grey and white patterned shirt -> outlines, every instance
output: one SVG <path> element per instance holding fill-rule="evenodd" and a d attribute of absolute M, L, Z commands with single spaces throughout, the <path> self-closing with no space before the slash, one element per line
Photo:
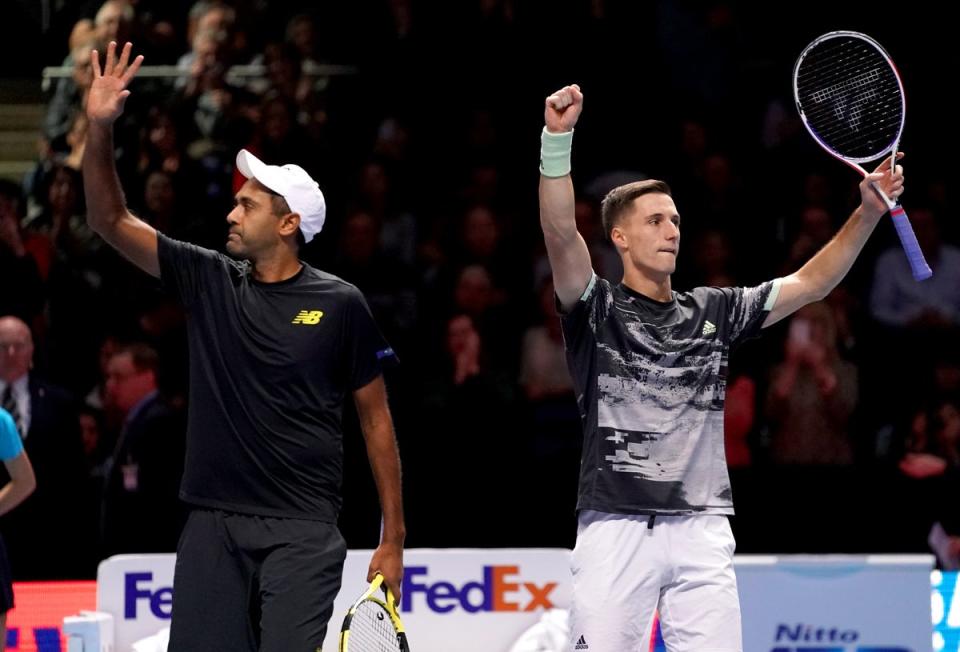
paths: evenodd
<path fill-rule="evenodd" d="M 728 356 L 732 346 L 757 335 L 776 298 L 780 279 L 751 288 L 700 287 L 685 293 L 674 292 L 671 301 L 660 302 L 594 275 L 582 298 L 562 320 L 568 362 L 576 390 L 584 434 L 577 510 L 588 509 L 619 514 L 733 514 L 733 503 L 724 450 L 723 422 Z"/>

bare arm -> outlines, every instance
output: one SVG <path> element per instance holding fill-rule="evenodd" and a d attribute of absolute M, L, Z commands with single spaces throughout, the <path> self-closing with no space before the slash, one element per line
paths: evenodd
<path fill-rule="evenodd" d="M 383 378 L 379 377 L 353 393 L 354 399 L 365 440 L 369 460 L 378 492 L 383 518 L 381 543 L 372 557 L 367 578 L 370 582 L 377 571 L 381 572 L 396 599 L 400 600 L 400 588 L 403 571 L 403 546 L 406 533 L 402 506 L 400 461 Z"/>
<path fill-rule="evenodd" d="M 556 294 L 565 310 L 571 309 L 581 297 L 593 274 L 589 252 L 586 243 L 576 229 L 574 190 L 570 174 L 559 177 L 541 176 L 539 190 L 540 220 L 553 277 Z M 565 134 L 571 132 L 582 110 L 583 96 L 577 85 L 565 87 L 548 97 L 545 102 L 546 140 L 553 134 Z"/>
<path fill-rule="evenodd" d="M 763 327 L 772 325 L 805 305 L 823 299 L 836 287 L 849 271 L 870 235 L 887 210 L 887 206 L 872 188 L 871 183 L 876 182 L 890 198 L 895 199 L 903 193 L 903 175 L 901 166 L 896 165 L 896 172 L 892 173 L 889 158 L 860 183 L 861 203 L 834 238 L 796 272 L 783 278 L 775 304 L 764 322 Z"/>
<path fill-rule="evenodd" d="M 91 55 L 94 79 L 87 97 L 86 112 L 90 123 L 82 165 L 88 224 L 111 245 L 132 262 L 151 275 L 159 278 L 160 272 L 157 245 L 157 233 L 154 228 L 131 214 L 126 207 L 114 160 L 113 124 L 122 112 L 124 103 L 130 92 L 125 88 L 135 75 L 143 59 L 140 55 L 128 66 L 132 44 L 126 43 L 118 62 L 115 55 L 116 44 L 112 41 L 108 47 L 104 69 L 101 73 L 98 51 L 94 50 Z"/>
<path fill-rule="evenodd" d="M 3 461 L 10 478 L 8 483 L 0 489 L 0 515 L 6 514 L 28 497 L 36 489 L 36 481 L 33 469 L 25 451 L 21 451 L 16 457 Z"/>

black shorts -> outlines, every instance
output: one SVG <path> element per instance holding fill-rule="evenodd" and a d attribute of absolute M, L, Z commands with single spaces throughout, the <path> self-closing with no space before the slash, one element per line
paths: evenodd
<path fill-rule="evenodd" d="M 335 524 L 307 520 L 254 516 L 216 510 L 195 509 L 190 515 L 178 543 L 169 652 L 183 652 L 221 650 L 261 652 L 315 652 L 321 648 L 341 580 L 347 546 Z"/>
<path fill-rule="evenodd" d="M 1 536 L 0 539 L 0 614 L 4 614 L 14 607 L 14 599 L 12 583 L 12 573 L 5 545 Z"/>

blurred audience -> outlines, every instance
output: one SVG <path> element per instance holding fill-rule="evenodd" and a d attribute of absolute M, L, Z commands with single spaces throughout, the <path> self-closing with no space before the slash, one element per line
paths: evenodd
<path fill-rule="evenodd" d="M 530 71 L 542 64 L 518 46 L 540 38 L 528 13 L 514 2 L 481 2 L 444 10 L 444 20 L 409 0 L 336 6 L 223 0 L 52 3 L 63 40 L 46 57 L 73 71 L 50 91 L 36 166 L 19 185 L 0 180 L 0 360 L 0 388 L 9 398 L 39 482 L 36 494 L 3 521 L 18 577 L 89 576 L 99 556 L 115 550 L 171 549 L 177 525 L 176 493 L 187 373 L 183 316 L 153 279 L 135 271 L 87 228 L 80 165 L 85 149 L 84 95 L 91 82 L 90 51 L 129 37 L 148 64 L 174 65 L 180 78 L 138 76 L 115 134 L 115 151 L 130 210 L 170 236 L 223 252 L 226 217 L 241 179 L 234 168 L 235 151 L 245 146 L 270 163 L 298 163 L 317 177 L 328 200 L 328 227 L 302 253 L 303 259 L 358 286 L 401 359 L 402 386 L 392 391 L 411 504 L 442 507 L 434 486 L 468 487 L 438 526 L 430 508 L 410 509 L 412 545 L 561 545 L 572 540 L 580 414 L 566 364 L 536 207 L 536 105 L 552 85 Z M 597 274 L 620 283 L 622 262 L 600 225 L 598 202 L 613 185 L 654 175 L 671 183 L 682 218 L 683 247 L 673 287 L 748 285 L 794 272 L 829 240 L 855 201 L 849 170 L 822 162 L 781 90 L 761 79 L 772 61 L 738 48 L 757 26 L 694 3 L 645 22 L 643 55 L 653 63 L 650 82 L 678 92 L 651 103 L 641 87 L 620 84 L 635 53 L 627 34 L 639 10 L 597 2 L 579 7 L 590 48 L 581 80 L 598 115 L 575 149 L 576 220 Z M 949 217 L 951 190 L 944 174 L 909 169 L 910 219 L 935 276 L 917 284 L 887 223 L 881 223 L 846 284 L 736 353 L 725 370 L 725 446 L 735 485 L 762 482 L 764 495 L 790 475 L 886 495 L 900 491 L 919 505 L 918 526 L 940 521 L 949 536 L 960 536 L 960 510 L 935 496 L 956 474 L 957 368 L 949 354 L 960 335 L 960 250 Z M 762 496 L 739 512 L 738 537 L 747 549 L 765 514 L 779 506 Z M 56 547 L 66 523 L 100 545 L 71 556 Z M 731 116 L 743 71 L 758 72 L 741 104 L 757 108 Z M 346 477 L 368 473 L 363 455 L 347 460 Z M 438 73 L 437 53 L 463 74 L 451 77 Z M 321 64 L 347 64 L 353 72 L 326 76 Z M 693 65 L 698 48 L 714 57 L 710 65 Z M 698 33 L 714 40 L 690 49 L 689 35 Z M 138 522 L 136 541 L 118 522 Z M 243 75 L 235 66 L 249 64 L 263 74 Z M 677 42 L 677 23 L 694 29 Z"/>
<path fill-rule="evenodd" d="M 832 312 L 822 301 L 802 307 L 790 320 L 783 361 L 773 368 L 768 392 L 766 413 L 771 425 L 770 448 L 772 460 L 784 464 L 850 464 L 853 460 L 850 425 L 858 394 L 857 370 L 853 364 L 842 359 L 837 348 L 837 332 Z"/>

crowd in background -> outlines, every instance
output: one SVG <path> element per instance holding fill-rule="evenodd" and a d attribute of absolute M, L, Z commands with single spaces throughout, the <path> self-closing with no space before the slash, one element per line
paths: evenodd
<path fill-rule="evenodd" d="M 796 41 L 775 42 L 764 29 L 765 12 L 749 15 L 724 2 L 574 3 L 564 12 L 499 0 L 431 7 L 409 0 L 374 0 L 323 8 L 252 1 L 109 0 L 61 6 L 50 33 L 64 39 L 52 64 L 73 67 L 49 92 L 41 158 L 21 183 L 0 182 L 0 393 L 9 393 L 38 479 L 37 494 L 0 523 L 18 578 L 92 576 L 96 560 L 115 552 L 173 550 L 183 512 L 176 500 L 184 435 L 186 403 L 186 343 L 183 311 L 156 282 L 119 257 L 86 225 L 81 166 L 87 125 L 81 105 L 92 76 L 89 51 L 129 40 L 148 65 L 176 65 L 179 76 L 137 78 L 116 132 L 116 160 L 130 210 L 168 235 L 222 251 L 238 176 L 233 158 L 244 147 L 269 163 L 299 163 L 319 181 L 328 201 L 327 228 L 302 253 L 303 259 L 360 287 L 401 363 L 388 379 L 404 468 L 409 546 L 569 546 L 572 542 L 581 425 L 564 354 L 536 205 L 537 163 L 543 97 L 563 83 L 580 82 L 586 98 L 573 155 L 577 223 L 599 275 L 619 282 L 622 263 L 600 228 L 599 201 L 614 185 L 648 176 L 668 181 L 684 221 L 675 287 L 749 285 L 793 272 L 830 239 L 857 203 L 857 175 L 816 149 L 794 112 L 788 81 L 792 58 L 815 33 L 795 24 Z M 934 130 L 908 115 L 905 204 L 934 277 L 915 283 L 888 221 L 883 221 L 849 277 L 837 290 L 734 353 L 727 377 L 726 445 L 739 514 L 734 521 L 741 552 L 921 551 L 934 521 L 960 536 L 954 484 L 960 465 L 960 254 L 947 171 L 908 150 L 933 151 Z M 347 414 L 345 504 L 341 525 L 352 548 L 372 546 L 380 519 L 359 431 Z"/>

